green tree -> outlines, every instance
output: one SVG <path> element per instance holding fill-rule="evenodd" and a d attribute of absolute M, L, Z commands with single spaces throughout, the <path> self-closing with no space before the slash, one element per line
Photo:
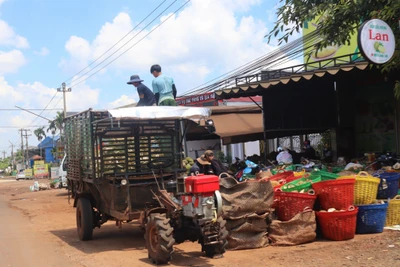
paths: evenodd
<path fill-rule="evenodd" d="M 56 116 L 53 121 L 51 121 L 48 128 L 47 127 L 47 132 L 50 131 L 52 131 L 52 134 L 55 134 L 56 131 L 59 130 L 61 134 L 63 130 L 63 126 L 64 114 L 65 113 L 58 111 Z"/>
<path fill-rule="evenodd" d="M 40 141 L 44 138 L 46 138 L 46 135 L 44 129 L 46 127 L 42 126 L 44 127 L 40 127 L 34 130 L 34 134 L 37 138 L 39 142 Z"/>
<path fill-rule="evenodd" d="M 400 17 L 400 0 L 301 0 L 279 0 L 281 6 L 277 11 L 278 18 L 274 28 L 267 36 L 269 41 L 273 38 L 278 37 L 278 43 L 287 42 L 289 37 L 294 33 L 299 31 L 303 24 L 319 15 L 324 14 L 324 18 L 323 23 L 320 23 L 317 29 L 320 31 L 321 35 L 325 37 L 323 41 L 317 45 L 317 50 L 332 44 L 336 44 L 340 45 L 349 43 L 351 36 L 356 32 L 363 21 L 374 18 L 382 19 L 392 27 L 396 40 L 396 51 L 391 61 L 382 66 L 382 71 L 390 71 L 400 68 L 400 27 L 399 23 Z M 396 80 L 395 93 L 396 97 L 400 98 L 400 82 Z"/>

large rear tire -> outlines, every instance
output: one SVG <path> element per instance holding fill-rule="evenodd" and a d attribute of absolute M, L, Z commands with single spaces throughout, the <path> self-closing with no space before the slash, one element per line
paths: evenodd
<path fill-rule="evenodd" d="M 93 236 L 93 209 L 91 203 L 88 199 L 84 198 L 79 198 L 78 201 L 76 211 L 76 216 L 77 228 L 78 236 L 81 241 L 84 241 L 91 240 Z"/>
<path fill-rule="evenodd" d="M 171 260 L 171 256 L 173 252 L 173 246 L 175 242 L 173 235 L 173 229 L 170 224 L 170 219 L 167 218 L 165 214 L 155 213 L 150 215 L 147 222 L 145 235 L 146 245 L 148 251 L 148 255 L 151 260 L 156 264 L 166 264 Z"/>
<path fill-rule="evenodd" d="M 226 252 L 225 248 L 227 244 L 227 238 L 229 233 L 228 232 L 226 228 L 226 222 L 220 215 L 217 220 L 220 226 L 219 237 L 219 243 L 210 245 L 202 245 L 202 251 L 204 251 L 208 257 L 212 258 L 217 256 L 221 256 Z"/>

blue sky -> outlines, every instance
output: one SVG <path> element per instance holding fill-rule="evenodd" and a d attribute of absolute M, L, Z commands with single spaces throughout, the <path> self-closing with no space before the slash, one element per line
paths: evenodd
<path fill-rule="evenodd" d="M 133 87 L 126 84 L 131 74 L 138 74 L 150 88 L 153 77 L 149 73 L 150 65 L 157 63 L 163 67 L 163 73 L 173 77 L 178 89 L 178 95 L 275 49 L 275 45 L 267 44 L 263 37 L 273 26 L 275 6 L 279 0 L 193 0 L 140 42 L 137 42 L 187 1 L 179 0 L 159 18 L 145 28 L 148 23 L 170 4 L 174 0 L 148 0 L 144 1 L 120 0 L 109 1 L 103 0 L 0 0 L 0 94 L 1 108 L 12 108 L 16 105 L 26 108 L 43 109 L 47 104 L 49 108 L 62 108 L 61 93 L 51 100 L 61 83 L 71 77 L 67 84 L 72 86 L 72 92 L 67 94 L 67 110 L 81 111 L 90 108 L 106 109 L 131 103 L 137 100 L 137 94 Z M 23 111 L 3 111 L 1 113 L 3 119 L 0 125 L 0 151 L 5 150 L 10 153 L 9 140 L 19 147 L 18 128 L 29 127 L 33 131 L 37 125 L 47 125 L 46 121 Z M 160 8 L 107 55 L 119 48 L 123 43 L 136 34 L 139 34 L 117 53 L 98 67 L 93 69 L 88 68 L 89 73 L 83 77 L 76 74 L 118 41 L 161 3 Z M 86 78 L 136 42 L 135 46 L 118 59 L 88 79 Z M 42 115 L 48 118 L 55 117 L 55 111 L 43 111 Z M 29 145 L 35 145 L 39 142 L 33 135 L 29 140 Z"/>

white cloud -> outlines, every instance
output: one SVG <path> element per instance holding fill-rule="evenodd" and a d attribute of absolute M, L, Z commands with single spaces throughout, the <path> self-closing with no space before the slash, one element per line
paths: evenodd
<path fill-rule="evenodd" d="M 11 46 L 18 48 L 29 48 L 29 44 L 26 38 L 19 35 L 14 32 L 13 28 L 8 25 L 5 21 L 1 20 L 0 21 L 0 45 L 4 45 Z"/>
<path fill-rule="evenodd" d="M 122 95 L 121 97 L 116 100 L 112 102 L 108 103 L 108 109 L 116 108 L 119 107 L 124 106 L 130 104 L 136 103 L 136 102 L 132 96 Z"/>
<path fill-rule="evenodd" d="M 47 56 L 50 52 L 48 48 L 44 47 L 43 47 L 38 51 L 34 51 L 35 54 L 41 56 Z"/>
<path fill-rule="evenodd" d="M 5 1 L 7 0 L 0 0 L 0 7 Z"/>
<path fill-rule="evenodd" d="M 3 75 L 7 73 L 14 73 L 18 71 L 21 67 L 25 65 L 27 61 L 26 60 L 23 54 L 20 50 L 12 50 L 8 52 L 0 51 L 0 75 Z"/>
<path fill-rule="evenodd" d="M 164 73 L 173 76 L 177 85 L 178 91 L 183 92 L 204 82 L 207 75 L 217 76 L 244 64 L 274 49 L 265 42 L 264 35 L 268 31 L 264 22 L 251 16 L 243 16 L 238 18 L 237 13 L 247 10 L 254 5 L 258 5 L 262 1 L 228 0 L 215 1 L 209 0 L 193 0 L 188 6 L 179 13 L 172 16 L 169 20 L 108 67 L 106 71 L 127 71 L 139 73 L 148 73 L 151 65 L 157 63 L 163 67 Z M 67 42 L 65 47 L 71 58 L 63 60 L 60 64 L 66 71 L 73 72 L 79 71 L 90 62 L 96 59 L 112 46 L 134 27 L 131 17 L 126 13 L 122 12 L 115 17 L 112 22 L 105 23 L 94 40 L 87 40 L 73 35 Z M 136 43 L 143 36 L 150 31 L 145 29 L 140 35 L 119 51 L 117 55 Z M 114 51 L 122 46 L 125 40 L 112 49 Z M 132 33 L 126 40 L 138 33 L 137 31 Z M 166 14 L 160 21 L 166 20 Z"/>

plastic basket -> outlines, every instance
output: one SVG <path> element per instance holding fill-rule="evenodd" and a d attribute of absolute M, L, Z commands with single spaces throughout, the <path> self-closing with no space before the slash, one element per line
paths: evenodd
<path fill-rule="evenodd" d="M 341 209 L 345 209 L 354 203 L 354 194 L 355 178 L 348 179 L 343 179 L 324 181 L 312 184 L 312 187 L 315 191 L 318 196 L 320 203 L 322 209 L 326 210 L 330 208 Z"/>
<path fill-rule="evenodd" d="M 264 178 L 267 180 L 272 181 L 278 181 L 278 182 L 282 180 L 286 181 L 286 178 L 290 176 L 293 176 L 293 172 L 291 171 L 286 171 L 282 172 L 279 172 L 276 174 L 268 178 Z"/>
<path fill-rule="evenodd" d="M 321 176 L 313 175 L 309 175 L 311 176 L 301 178 L 285 184 L 281 188 L 282 191 L 288 192 L 299 191 L 297 192 L 303 191 L 301 190 L 307 191 L 312 188 L 312 184 L 315 183 L 320 182 L 321 180 Z"/>
<path fill-rule="evenodd" d="M 373 177 L 366 172 L 359 172 L 359 173 L 356 177 L 355 189 L 354 194 L 354 204 L 359 205 L 369 204 L 373 203 L 376 199 L 377 197 L 378 187 L 380 182 L 380 178 Z"/>
<path fill-rule="evenodd" d="M 359 205 L 358 207 L 357 222 L 356 233 L 360 234 L 373 233 L 379 233 L 383 232 L 385 224 L 388 206 L 388 202 L 383 204 Z"/>
<path fill-rule="evenodd" d="M 389 200 L 387 212 L 386 222 L 386 226 L 399 225 L 400 223 L 400 195 L 399 195 L 394 198 L 395 199 Z"/>
<path fill-rule="evenodd" d="M 334 180 L 338 178 L 339 176 L 339 175 L 332 173 L 324 171 L 315 171 L 310 174 L 315 175 L 319 175 L 321 176 L 321 180 L 323 181 L 330 180 Z"/>
<path fill-rule="evenodd" d="M 354 206 L 354 210 L 343 211 L 339 212 L 316 212 L 316 217 L 321 229 L 322 234 L 325 238 L 336 241 L 347 240 L 354 238 L 356 230 L 356 225 L 358 208 Z"/>
<path fill-rule="evenodd" d="M 383 172 L 378 172 L 374 174 L 375 177 L 379 177 L 380 178 L 380 182 L 378 187 L 378 191 L 377 198 L 380 199 L 384 199 L 393 198 L 397 195 L 398 191 L 398 185 L 400 177 L 400 173 L 392 172 L 385 172 L 381 171 Z"/>
<path fill-rule="evenodd" d="M 287 221 L 293 218 L 297 214 L 307 209 L 307 208 L 312 210 L 317 196 L 314 194 L 305 193 L 287 192 L 281 192 L 277 191 L 279 192 L 274 192 L 275 206 L 278 219 L 282 221 Z"/>

